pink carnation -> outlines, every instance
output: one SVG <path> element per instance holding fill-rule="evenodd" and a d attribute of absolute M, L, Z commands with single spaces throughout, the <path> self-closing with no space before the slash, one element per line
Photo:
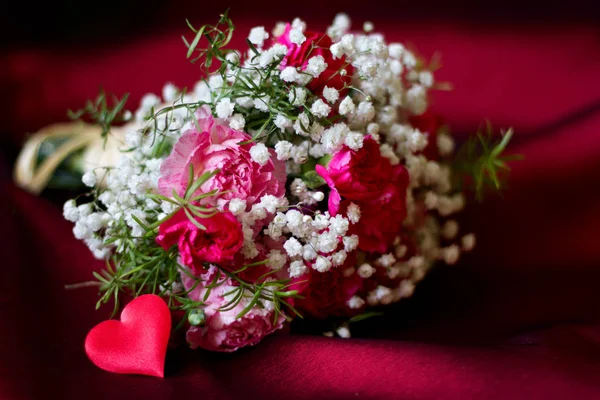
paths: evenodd
<path fill-rule="evenodd" d="M 198 271 L 204 269 L 204 263 L 209 262 L 227 266 L 232 264 L 235 256 L 243 245 L 243 237 L 242 226 L 232 213 L 228 211 L 217 213 L 209 218 L 196 218 L 196 221 L 203 225 L 206 229 L 201 229 L 190 220 L 182 208 L 171 218 L 160 225 L 156 241 L 160 245 L 166 250 L 177 243 L 179 252 L 183 264 Z"/>
<path fill-rule="evenodd" d="M 226 311 L 218 310 L 228 304 L 233 295 L 224 295 L 235 288 L 235 284 L 231 279 L 227 278 L 220 284 L 212 289 L 208 298 L 204 300 L 206 289 L 203 283 L 211 283 L 218 269 L 212 265 L 207 273 L 198 277 L 204 282 L 199 284 L 187 296 L 192 299 L 205 302 L 206 306 L 204 310 L 206 319 L 204 325 L 190 327 L 186 335 L 186 339 L 192 348 L 201 348 L 213 351 L 232 352 L 242 347 L 255 345 L 267 335 L 281 328 L 285 320 L 285 316 L 281 313 L 274 323 L 274 312 L 266 303 L 266 308 L 253 307 L 242 318 L 235 318 L 244 308 L 249 300 L 244 299 L 233 309 Z M 183 286 L 188 290 L 195 286 L 196 280 L 182 273 Z"/>
<path fill-rule="evenodd" d="M 331 214 L 335 215 L 347 206 L 352 201 L 361 208 L 361 219 L 358 224 L 351 226 L 351 233 L 359 235 L 359 248 L 364 251 L 385 252 L 399 233 L 406 215 L 406 193 L 409 181 L 408 173 L 405 167 L 401 165 L 391 165 L 390 161 L 381 155 L 379 145 L 372 138 L 367 137 L 362 148 L 358 150 L 353 150 L 345 146 L 333 156 L 327 167 L 316 165 L 316 171 L 326 182 L 331 190 L 329 196 L 329 210 Z"/>
<path fill-rule="evenodd" d="M 175 144 L 172 152 L 161 165 L 161 177 L 158 184 L 160 193 L 166 196 L 172 196 L 173 189 L 178 195 L 183 196 L 188 185 L 190 166 L 193 166 L 195 179 L 205 173 L 220 170 L 218 174 L 207 181 L 199 188 L 199 194 L 215 190 L 223 193 L 216 197 L 217 204 L 222 207 L 234 198 L 246 200 L 249 206 L 266 194 L 280 197 L 284 195 L 286 178 L 285 165 L 274 156 L 262 166 L 251 159 L 250 150 L 253 144 L 239 144 L 252 139 L 249 135 L 231 128 L 221 120 L 213 118 L 209 106 L 204 106 L 197 112 L 198 127 L 185 132 Z M 274 151 L 270 149 L 271 154 L 274 155 Z"/>

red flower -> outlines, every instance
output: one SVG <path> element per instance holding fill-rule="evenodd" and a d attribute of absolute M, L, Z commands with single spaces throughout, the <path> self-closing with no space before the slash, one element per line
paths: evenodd
<path fill-rule="evenodd" d="M 321 95 L 323 88 L 326 86 L 341 90 L 346 84 L 350 84 L 353 72 L 353 68 L 350 64 L 346 62 L 345 57 L 335 59 L 330 51 L 330 47 L 333 43 L 330 37 L 325 34 L 321 33 L 307 31 L 303 33 L 307 39 L 300 45 L 291 42 L 289 36 L 291 26 L 288 24 L 283 35 L 276 38 L 276 42 L 284 45 L 288 48 L 288 52 L 282 61 L 281 66 L 283 68 L 287 66 L 306 68 L 309 59 L 319 55 L 323 57 L 327 66 L 326 70 L 308 83 L 307 88 L 317 95 Z M 342 69 L 345 69 L 347 73 L 343 76 L 338 72 Z"/>
<path fill-rule="evenodd" d="M 329 197 L 329 212 L 335 216 L 339 211 L 340 207 L 345 210 L 349 203 L 353 202 L 361 208 L 361 221 L 351 227 L 351 232 L 359 235 L 359 249 L 366 251 L 385 252 L 399 233 L 406 215 L 406 192 L 409 181 L 408 173 L 405 167 L 401 165 L 392 166 L 389 160 L 381 155 L 379 146 L 373 139 L 368 137 L 364 142 L 363 147 L 358 150 L 352 150 L 345 146 L 333 156 L 327 167 L 316 165 L 316 171 L 327 183 L 331 190 Z"/>
<path fill-rule="evenodd" d="M 299 295 L 304 298 L 293 299 L 293 306 L 304 316 L 310 316 L 314 318 L 321 319 L 331 316 L 346 316 L 354 314 L 357 310 L 350 309 L 347 303 L 349 299 L 355 295 L 361 288 L 362 284 L 362 278 L 355 272 L 348 276 L 344 276 L 344 270 L 355 263 L 355 257 L 348 257 L 349 261 L 347 260 L 344 266 L 335 267 L 326 272 L 318 272 L 312 268 L 305 274 L 295 279 L 295 284 L 291 286 L 290 290 L 298 290 Z"/>
<path fill-rule="evenodd" d="M 171 218 L 160 225 L 156 242 L 166 250 L 177 243 L 183 264 L 198 271 L 204 270 L 204 263 L 214 263 L 222 266 L 232 263 L 235 255 L 241 248 L 243 244 L 243 237 L 242 226 L 231 212 L 219 212 L 209 218 L 197 218 L 198 222 L 202 224 L 206 229 L 202 230 L 191 221 L 182 209 Z"/>

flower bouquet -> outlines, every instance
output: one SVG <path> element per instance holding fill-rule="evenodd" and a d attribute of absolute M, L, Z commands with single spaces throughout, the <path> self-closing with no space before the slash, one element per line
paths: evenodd
<path fill-rule="evenodd" d="M 310 31 L 302 20 L 277 24 L 271 32 L 257 26 L 250 31 L 244 52 L 227 48 L 235 28 L 226 13 L 216 24 L 196 28 L 188 23 L 194 37 L 186 39 L 187 57 L 201 66 L 202 78 L 191 91 L 166 84 L 161 97 L 146 94 L 136 112 L 127 112 L 126 99 L 110 101 L 104 94 L 71 115 L 75 119 L 93 120 L 97 144 L 83 164 L 82 182 L 91 190 L 64 204 L 64 217 L 74 223 L 74 233 L 100 259 L 106 260 L 106 270 L 95 274 L 102 293 L 98 305 L 112 301 L 117 312 L 121 296 L 158 295 L 171 310 L 190 347 L 225 352 L 256 344 L 294 318 L 334 319 L 336 326 L 326 334 L 350 337 L 349 323 L 375 314 L 373 310 L 411 296 L 416 285 L 436 262 L 455 263 L 476 244 L 474 234 L 462 232 L 453 216 L 466 206 L 465 189 L 480 196 L 487 185 L 498 189 L 510 158 L 502 154 L 511 136 L 510 130 L 494 141 L 491 131 L 478 133 L 458 150 L 443 121 L 428 110 L 428 91 L 444 86 L 435 83 L 432 69 L 401 43 L 388 43 L 367 22 L 361 31 L 351 31 L 348 17 L 340 13 L 325 33 Z"/>

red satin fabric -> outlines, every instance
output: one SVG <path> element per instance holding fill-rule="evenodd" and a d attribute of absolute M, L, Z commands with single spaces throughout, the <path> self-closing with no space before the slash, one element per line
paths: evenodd
<path fill-rule="evenodd" d="M 1 211 L 2 223 L 3 268 L 0 283 L 0 398 L 61 398 L 285 398 L 520 399 L 600 399 L 600 151 L 600 30 L 592 25 L 489 26 L 440 23 L 416 26 L 378 23 L 389 38 L 416 44 L 424 55 L 440 49 L 445 63 L 437 79 L 452 81 L 455 91 L 436 93 L 432 103 L 459 135 L 474 131 L 484 117 L 498 126 L 516 126 L 514 151 L 523 153 L 527 159 L 515 165 L 508 192 L 501 198 L 491 198 L 483 205 L 473 205 L 463 219 L 478 235 L 478 250 L 454 267 L 438 267 L 419 285 L 413 298 L 391 308 L 385 317 L 355 325 L 356 340 L 341 340 L 309 335 L 306 325 L 269 337 L 257 346 L 230 355 L 175 349 L 168 352 L 164 380 L 111 374 L 96 368 L 86 357 L 83 344 L 87 332 L 110 312 L 107 308 L 95 313 L 95 289 L 65 290 L 63 285 L 91 279 L 91 271 L 102 267 L 71 234 L 71 224 L 62 219 L 60 207 L 45 198 L 35 198 L 11 186 L 8 162 L 15 154 L 4 154 Z M 62 51 L 28 50 L 10 52 L 0 76 L 10 102 L 2 124 L 9 146 L 21 141 L 23 132 L 63 118 L 66 107 L 77 108 L 103 84 L 108 91 L 120 94 L 128 89 L 136 102 L 147 91 L 159 91 L 164 80 L 187 85 L 195 79 L 197 68 L 188 64 L 176 33 L 169 33 L 99 49 L 71 48 Z M 248 32 L 251 23 L 240 21 L 238 40 Z"/>
<path fill-rule="evenodd" d="M 164 364 L 171 328 L 171 318 L 170 311 L 164 300 L 157 295 L 147 294 L 138 297 L 129 302 L 124 308 L 119 321 L 113 319 L 102 322 L 94 327 L 88 334 L 85 341 L 85 350 L 91 361 L 100 368 L 112 372 L 127 374 L 139 374 L 160 377 L 164 377 Z"/>

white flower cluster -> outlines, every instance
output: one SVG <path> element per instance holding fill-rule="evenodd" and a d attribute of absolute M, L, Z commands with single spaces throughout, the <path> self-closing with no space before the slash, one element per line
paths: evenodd
<path fill-rule="evenodd" d="M 358 243 L 357 235 L 347 235 L 350 223 L 349 219 L 340 215 L 331 218 L 328 212 L 322 213 L 318 212 L 313 216 L 304 214 L 296 209 L 291 208 L 286 212 L 278 212 L 263 233 L 275 241 L 283 242 L 283 248 L 289 260 L 289 277 L 297 277 L 303 275 L 310 267 L 320 272 L 325 272 L 332 268 L 343 265 L 349 252 L 356 250 Z"/>

